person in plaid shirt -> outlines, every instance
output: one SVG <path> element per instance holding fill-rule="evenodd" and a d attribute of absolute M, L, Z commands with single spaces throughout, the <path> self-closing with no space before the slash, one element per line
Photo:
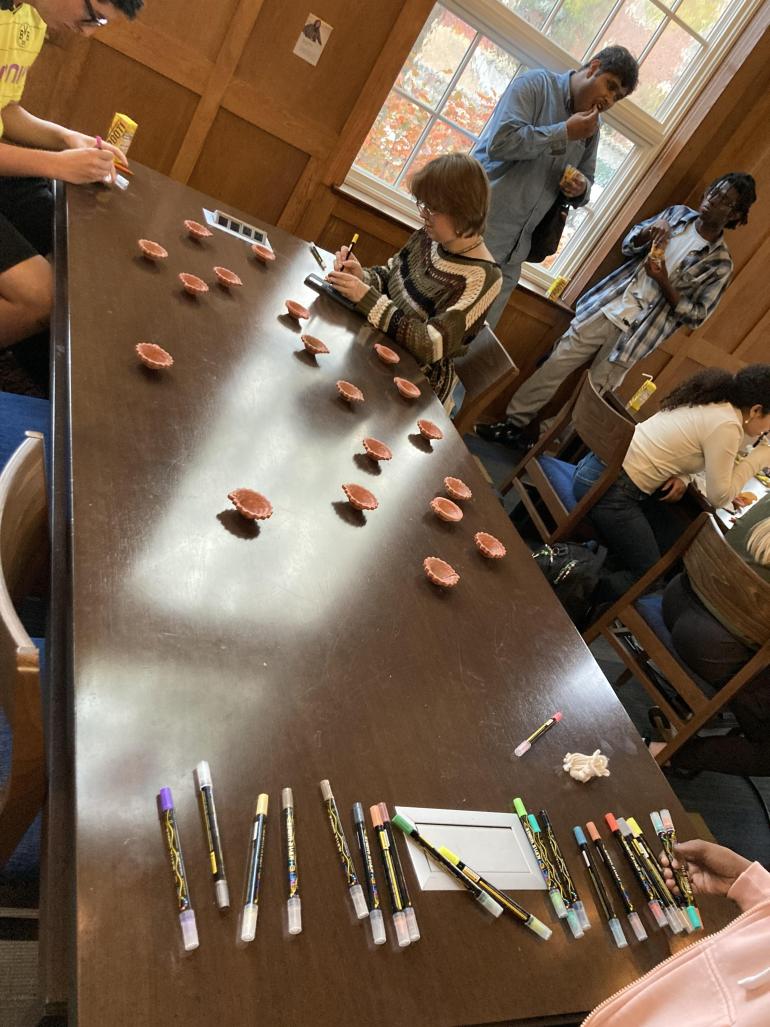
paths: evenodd
<path fill-rule="evenodd" d="M 517 390 L 507 408 L 507 420 L 493 425 L 476 425 L 476 431 L 482 438 L 522 449 L 531 438 L 530 424 L 570 373 L 593 358 L 589 373 L 593 384 L 601 391 L 617 388 L 632 366 L 650 354 L 681 326 L 696 328 L 714 312 L 729 282 L 734 267 L 722 232 L 747 223 L 749 210 L 756 198 L 754 178 L 748 174 L 728 173 L 708 186 L 697 211 L 683 205 L 673 206 L 632 228 L 622 243 L 622 252 L 630 259 L 587 292 L 578 302 L 575 317 L 547 360 Z"/>

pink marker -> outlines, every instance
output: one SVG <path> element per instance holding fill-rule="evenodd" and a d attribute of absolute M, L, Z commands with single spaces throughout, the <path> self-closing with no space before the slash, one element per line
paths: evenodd
<path fill-rule="evenodd" d="M 515 756 L 520 757 L 524 755 L 531 747 L 532 743 L 538 739 L 557 723 L 562 720 L 562 712 L 556 712 L 552 717 L 543 724 L 531 735 L 524 741 L 518 745 L 514 751 Z"/>

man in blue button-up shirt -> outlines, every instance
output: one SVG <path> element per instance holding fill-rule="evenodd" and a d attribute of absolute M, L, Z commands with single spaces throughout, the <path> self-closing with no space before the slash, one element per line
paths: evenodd
<path fill-rule="evenodd" d="M 486 245 L 503 270 L 503 288 L 487 317 L 494 328 L 519 278 L 521 266 L 529 252 L 532 233 L 562 192 L 574 207 L 587 203 L 593 179 L 599 138 L 600 114 L 628 95 L 637 85 L 638 70 L 636 61 L 624 47 L 614 46 L 603 49 L 578 71 L 558 75 L 543 68 L 526 72 L 512 80 L 472 152 L 484 167 L 491 182 L 491 203 L 485 236 Z M 572 181 L 561 183 L 567 164 L 579 169 Z"/>

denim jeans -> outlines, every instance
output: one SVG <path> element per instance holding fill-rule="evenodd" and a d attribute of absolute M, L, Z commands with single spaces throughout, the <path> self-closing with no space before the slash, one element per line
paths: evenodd
<path fill-rule="evenodd" d="M 595 596 L 596 603 L 614 601 L 649 570 L 680 534 L 681 526 L 656 496 L 648 496 L 634 484 L 622 469 L 619 476 L 589 513 L 589 519 L 599 532 L 609 551 L 610 558 L 600 577 Z M 605 465 L 595 454 L 590 453 L 577 464 L 573 485 L 574 497 L 579 501 L 605 471 Z"/>

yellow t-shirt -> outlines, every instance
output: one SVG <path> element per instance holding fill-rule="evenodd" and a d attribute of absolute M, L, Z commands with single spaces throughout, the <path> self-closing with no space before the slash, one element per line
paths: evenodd
<path fill-rule="evenodd" d="M 23 93 L 27 74 L 42 48 L 47 26 L 35 8 L 25 2 L 16 11 L 0 10 L 0 137 L 4 131 L 1 112 L 10 103 L 19 101 Z"/>

